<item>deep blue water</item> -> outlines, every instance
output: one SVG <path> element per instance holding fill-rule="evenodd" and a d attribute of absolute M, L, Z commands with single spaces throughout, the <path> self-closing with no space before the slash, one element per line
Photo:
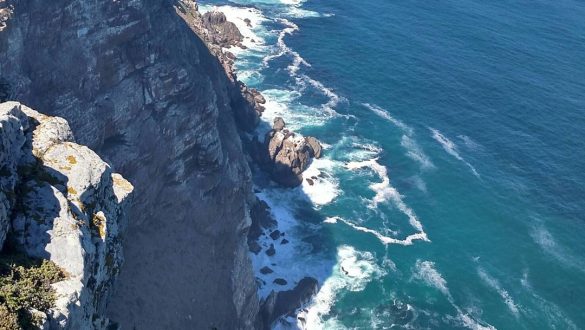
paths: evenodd
<path fill-rule="evenodd" d="M 259 276 L 261 298 L 273 289 L 288 289 L 305 275 L 318 277 L 321 288 L 313 303 L 298 315 L 303 319 L 288 318 L 276 326 L 286 328 L 286 322 L 310 329 L 356 329 L 419 328 L 444 329 L 493 327 L 500 329 L 585 329 L 585 45 L 585 3 L 581 1 L 425 1 L 243 0 L 235 2 L 202 0 L 204 10 L 215 4 L 241 26 L 243 17 L 251 18 L 253 28 L 244 30 L 250 49 L 238 52 L 237 67 L 240 79 L 263 92 L 269 101 L 263 118 L 268 124 L 276 116 L 283 116 L 288 126 L 305 135 L 314 135 L 326 144 L 325 158 L 314 162 L 308 173 L 318 177 L 316 185 L 289 190 L 258 182 L 259 196 L 270 204 L 282 230 L 294 239 L 289 245 L 277 246 L 276 256 L 252 255 L 256 269 L 269 265 L 276 273 Z M 274 277 L 288 280 L 288 286 L 271 285 Z"/>

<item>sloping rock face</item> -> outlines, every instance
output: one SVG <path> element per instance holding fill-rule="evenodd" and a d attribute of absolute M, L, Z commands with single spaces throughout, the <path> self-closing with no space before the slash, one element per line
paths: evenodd
<path fill-rule="evenodd" d="M 192 10 L 197 7 L 190 1 L 145 0 L 140 1 L 30 0 L 6 0 L 14 9 L 0 36 L 0 77 L 10 83 L 10 97 L 28 104 L 38 110 L 67 119 L 79 142 L 89 146 L 110 163 L 134 184 L 135 192 L 129 215 L 131 220 L 124 245 L 126 260 L 107 314 L 124 328 L 151 329 L 249 329 L 254 327 L 259 308 L 254 277 L 247 252 L 246 236 L 250 225 L 248 202 L 252 200 L 250 172 L 243 153 L 238 129 L 251 130 L 257 118 L 256 110 L 242 97 L 241 86 L 226 71 L 222 62 L 202 40 L 194 22 L 200 16 Z"/>
<path fill-rule="evenodd" d="M 88 148 L 75 143 L 68 123 L 62 118 L 45 116 L 16 102 L 0 103 L 0 139 L 2 143 L 0 165 L 3 170 L 1 182 L 0 204 L 3 208 L 1 216 L 3 234 L 10 227 L 9 235 L 15 247 L 31 256 L 51 260 L 65 271 L 67 278 L 53 285 L 56 292 L 56 305 L 43 317 L 46 321 L 45 327 L 75 329 L 105 329 L 109 324 L 109 320 L 103 317 L 112 286 L 120 270 L 123 260 L 121 241 L 127 224 L 126 211 L 133 188 L 131 184 L 112 170 L 98 155 Z"/>
<path fill-rule="evenodd" d="M 284 186 L 293 187 L 300 185 L 303 180 L 303 173 L 308 167 L 312 158 L 321 158 L 322 147 L 319 141 L 313 137 L 303 137 L 287 129 L 284 120 L 278 116 L 274 121 L 272 130 L 267 133 L 263 143 L 256 140 L 252 142 L 254 150 L 252 152 L 258 164 L 271 175 L 272 180 Z"/>

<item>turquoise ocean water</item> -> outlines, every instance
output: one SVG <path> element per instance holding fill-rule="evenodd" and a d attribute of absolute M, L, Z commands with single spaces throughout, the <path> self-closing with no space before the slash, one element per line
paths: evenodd
<path fill-rule="evenodd" d="M 200 2 L 202 11 L 217 6 L 242 29 L 248 50 L 236 50 L 238 77 L 263 93 L 268 101 L 263 120 L 269 124 L 275 116 L 283 116 L 289 127 L 302 134 L 315 136 L 326 144 L 325 157 L 313 163 L 306 175 L 316 177 L 316 184 L 289 190 L 258 180 L 258 195 L 270 204 L 291 244 L 276 245 L 276 256 L 252 255 L 256 270 L 269 265 L 275 273 L 258 276 L 261 298 L 274 289 L 288 289 L 306 275 L 320 279 L 320 290 L 313 302 L 296 316 L 280 320 L 275 328 L 340 329 L 572 329 L 585 328 L 585 56 L 585 3 L 581 1 L 432 1 L 380 0 L 356 1 L 322 0 L 266 0 L 229 2 L 208 0 Z M 273 284 L 275 277 L 288 280 L 285 286 Z"/>

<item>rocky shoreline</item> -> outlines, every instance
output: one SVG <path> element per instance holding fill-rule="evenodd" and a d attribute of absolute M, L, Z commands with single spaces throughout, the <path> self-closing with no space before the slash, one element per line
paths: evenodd
<path fill-rule="evenodd" d="M 303 173 L 308 167 L 313 158 L 320 159 L 323 151 L 320 141 L 313 137 L 303 137 L 288 129 L 282 117 L 276 117 L 274 121 L 271 130 L 267 132 L 261 141 L 258 135 L 252 129 L 253 137 L 250 141 L 242 135 L 248 153 L 256 166 L 266 173 L 273 181 L 284 187 L 293 188 L 299 186 L 303 181 Z M 237 80 L 237 75 L 234 69 L 235 56 L 227 49 L 234 46 L 246 49 L 242 44 L 242 35 L 233 22 L 228 22 L 223 12 L 211 11 L 201 15 L 203 23 L 193 25 L 199 27 L 199 32 L 207 42 L 214 53 L 220 58 L 227 73 L 240 87 L 241 93 L 249 104 L 253 105 L 258 119 L 244 122 L 253 122 L 253 128 L 257 126 L 264 110 L 265 98 L 256 89 L 251 89 Z M 270 329 L 272 324 L 281 316 L 293 315 L 296 311 L 308 303 L 318 290 L 318 282 L 315 278 L 305 277 L 293 289 L 286 291 L 273 291 L 265 300 L 261 301 L 260 315 L 264 329 Z M 272 214 L 269 207 L 264 201 L 257 199 L 251 209 L 250 214 L 252 222 L 248 235 L 248 244 L 251 254 L 265 253 L 269 256 L 273 256 L 275 252 L 274 244 L 289 244 L 284 232 L 280 232 L 277 228 L 277 221 Z M 261 236 L 268 237 L 275 242 L 262 252 L 263 247 L 258 243 Z M 259 271 L 263 274 L 272 273 L 271 267 L 265 266 Z M 287 285 L 286 280 L 278 278 L 274 280 L 276 285 Z M 312 178 L 306 178 L 307 182 L 312 185 Z"/>
<path fill-rule="evenodd" d="M 299 308 L 315 290 L 316 282 L 307 278 L 292 290 L 275 293 L 263 302 L 258 301 L 257 288 L 248 253 L 273 253 L 274 249 L 258 250 L 257 239 L 262 235 L 271 237 L 278 244 L 288 244 L 285 234 L 275 229 L 276 221 L 267 205 L 253 194 L 250 167 L 263 169 L 275 182 L 287 187 L 297 187 L 303 180 L 302 173 L 314 158 L 320 158 L 322 148 L 316 139 L 303 137 L 288 130 L 282 120 L 278 120 L 262 142 L 255 132 L 267 102 L 259 92 L 239 82 L 233 68 L 235 56 L 224 49 L 243 46 L 241 32 L 220 13 L 199 14 L 195 1 L 87 3 L 81 0 L 30 1 L 0 0 L 0 101 L 17 100 L 53 116 L 64 117 L 79 143 L 91 147 L 106 164 L 111 164 L 134 184 L 133 199 L 125 202 L 130 222 L 123 236 L 123 212 L 120 208 L 120 232 L 108 225 L 119 237 L 104 245 L 117 251 L 113 256 L 84 244 L 75 250 L 85 255 L 98 254 L 95 264 L 86 263 L 96 274 L 85 272 L 75 279 L 84 285 L 84 290 L 94 290 L 91 300 L 81 293 L 78 307 L 58 305 L 64 318 L 47 314 L 48 322 L 59 322 L 61 328 L 103 329 L 113 318 L 122 328 L 202 328 L 239 329 L 268 328 L 274 320 Z M 29 244 L 32 255 L 42 250 L 34 239 L 43 229 L 31 236 L 24 234 L 36 224 L 22 220 L 0 234 L 21 238 L 21 244 Z M 102 236 L 99 224 L 104 223 L 99 212 L 88 220 L 97 230 L 90 229 L 92 235 Z M 71 256 L 55 253 L 56 264 L 72 262 Z M 12 218 L 12 211 L 8 211 L 2 225 Z M 101 272 L 104 264 L 115 273 Z M 113 175 L 113 183 L 126 182 Z M 121 266 L 123 244 L 125 264 Z M 107 222 L 111 217 L 103 210 Z"/>

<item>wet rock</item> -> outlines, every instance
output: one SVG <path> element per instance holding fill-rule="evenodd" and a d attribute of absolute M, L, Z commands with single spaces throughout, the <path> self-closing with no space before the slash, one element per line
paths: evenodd
<path fill-rule="evenodd" d="M 252 207 L 250 211 L 250 216 L 252 222 L 248 232 L 248 242 L 256 242 L 263 232 L 267 229 L 269 229 L 274 227 L 278 224 L 270 212 L 270 208 L 267 203 L 257 198 L 256 201 Z"/>
<path fill-rule="evenodd" d="M 321 157 L 322 153 L 322 148 L 321 144 L 316 138 L 312 137 L 306 137 L 305 140 L 310 149 L 312 157 L 319 159 Z"/>
<path fill-rule="evenodd" d="M 217 11 L 211 11 L 202 15 L 205 27 L 211 32 L 212 42 L 222 47 L 227 48 L 231 46 L 239 45 L 243 40 L 243 36 L 234 23 L 227 21 L 225 14 Z"/>
<path fill-rule="evenodd" d="M 278 278 L 274 280 L 273 283 L 279 285 L 287 285 L 287 281 L 286 280 L 281 278 Z"/>
<path fill-rule="evenodd" d="M 249 251 L 257 255 L 262 249 L 258 242 L 254 240 L 255 241 L 252 241 L 248 240 L 248 243 Z"/>
<path fill-rule="evenodd" d="M 278 117 L 274 119 L 273 129 L 267 132 L 263 144 L 256 138 L 251 142 L 252 146 L 251 149 L 253 158 L 260 166 L 260 167 L 271 175 L 272 180 L 286 187 L 295 187 L 301 184 L 303 180 L 302 172 L 306 170 L 310 163 L 311 159 L 317 156 L 321 157 L 322 149 L 318 140 L 312 137 L 304 138 L 287 129 L 282 118 Z"/>
<path fill-rule="evenodd" d="M 276 240 L 281 236 L 281 232 L 278 230 L 276 230 L 271 233 L 270 234 L 269 236 L 274 240 Z"/>
<path fill-rule="evenodd" d="M 245 18 L 244 21 L 248 27 L 252 27 L 251 22 L 252 21 L 248 18 Z"/>
<path fill-rule="evenodd" d="M 269 248 L 266 252 L 266 255 L 271 256 L 272 256 L 276 253 L 275 248 L 273 244 L 271 244 Z"/>
<path fill-rule="evenodd" d="M 289 243 L 290 242 L 286 239 L 284 239 L 281 241 L 281 245 L 284 245 Z"/>
<path fill-rule="evenodd" d="M 261 273 L 266 275 L 267 274 L 273 273 L 273 270 L 270 268 L 266 266 L 260 269 L 260 271 Z"/>
<path fill-rule="evenodd" d="M 278 117 L 277 116 L 274 120 L 273 126 L 273 130 L 277 132 L 281 131 L 283 130 L 285 126 L 285 123 L 283 119 L 284 118 Z"/>
<path fill-rule="evenodd" d="M 318 292 L 318 283 L 316 279 L 309 277 L 304 277 L 292 290 L 277 292 L 272 292 L 263 303 L 261 309 L 261 314 L 265 329 L 270 329 L 273 322 L 281 316 L 292 313 L 310 301 L 310 299 Z"/>
<path fill-rule="evenodd" d="M 308 178 L 306 178 L 307 183 L 309 183 L 309 185 L 313 186 L 314 185 L 314 181 L 312 179 Z"/>

